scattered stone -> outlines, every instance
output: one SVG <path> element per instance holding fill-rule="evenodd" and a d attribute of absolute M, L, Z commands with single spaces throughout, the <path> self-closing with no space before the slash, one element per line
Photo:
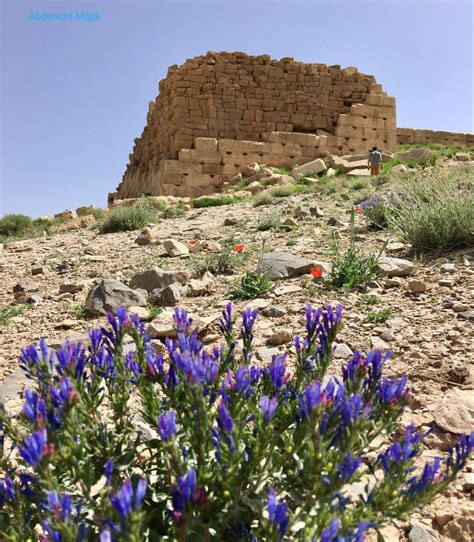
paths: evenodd
<path fill-rule="evenodd" d="M 80 217 L 74 218 L 58 224 L 54 224 L 49 231 L 52 233 L 61 233 L 83 229 L 86 229 L 96 224 L 98 222 L 93 215 L 88 215 Z"/>
<path fill-rule="evenodd" d="M 397 287 L 401 287 L 403 283 L 402 282 L 400 279 L 396 278 L 386 278 L 384 282 L 384 287 L 387 288 Z"/>
<path fill-rule="evenodd" d="M 70 319 L 66 319 L 62 321 L 54 326 L 56 330 L 57 329 L 70 329 L 76 326 L 78 321 Z"/>
<path fill-rule="evenodd" d="M 439 285 L 443 287 L 452 287 L 455 283 L 455 281 L 451 279 L 440 279 L 439 281 Z"/>
<path fill-rule="evenodd" d="M 64 219 L 68 220 L 69 219 L 73 219 L 76 217 L 75 213 L 71 210 L 65 210 L 65 211 L 55 214 L 54 217 L 56 219 Z"/>
<path fill-rule="evenodd" d="M 474 321 L 474 311 L 472 310 L 467 310 L 469 311 L 464 311 L 457 313 L 457 317 L 461 319 L 472 321 Z"/>
<path fill-rule="evenodd" d="M 276 347 L 271 347 L 269 348 L 260 348 L 256 350 L 256 357 L 261 361 L 267 364 L 271 363 L 273 356 L 278 355 L 280 350 Z"/>
<path fill-rule="evenodd" d="M 407 167 L 403 164 L 399 164 L 394 166 L 391 168 L 391 173 L 398 174 L 402 174 L 407 172 Z"/>
<path fill-rule="evenodd" d="M 34 293 L 29 295 L 23 296 L 17 299 L 18 302 L 23 303 L 30 304 L 34 305 L 42 302 L 43 300 L 43 295 L 38 293 Z"/>
<path fill-rule="evenodd" d="M 454 156 L 453 155 L 454 160 L 459 161 L 469 161 L 471 158 L 470 154 L 466 152 L 456 152 Z"/>
<path fill-rule="evenodd" d="M 439 542 L 439 536 L 432 534 L 425 528 L 418 524 L 414 524 L 410 530 L 408 536 L 409 542 Z"/>
<path fill-rule="evenodd" d="M 456 271 L 456 267 L 454 263 L 445 263 L 441 265 L 440 268 L 441 273 L 448 273 L 452 274 Z"/>
<path fill-rule="evenodd" d="M 293 336 L 289 331 L 285 330 L 280 330 L 274 334 L 267 340 L 267 344 L 271 345 L 272 346 L 277 346 L 288 343 L 288 342 L 292 341 L 293 337 Z"/>
<path fill-rule="evenodd" d="M 467 434 L 474 430 L 474 395 L 471 390 L 462 390 L 454 388 L 447 391 L 441 399 L 430 407 L 432 414 L 437 425 L 444 431 L 458 435 Z"/>
<path fill-rule="evenodd" d="M 336 226 L 342 228 L 348 227 L 347 226 L 347 224 L 338 219 L 334 217 L 330 217 L 327 221 L 327 224 L 330 226 Z"/>
<path fill-rule="evenodd" d="M 33 266 L 31 270 L 31 273 L 33 276 L 41 274 L 44 274 L 45 268 L 42 266 Z"/>
<path fill-rule="evenodd" d="M 297 277 L 308 273 L 313 265 L 313 262 L 293 254 L 285 252 L 271 252 L 263 255 L 257 269 L 261 273 L 266 273 L 268 277 L 272 280 L 287 278 Z"/>
<path fill-rule="evenodd" d="M 455 302 L 457 303 L 453 303 L 452 307 L 451 307 L 454 312 L 463 312 L 468 310 L 469 308 L 470 307 L 466 304 L 461 302 Z"/>
<path fill-rule="evenodd" d="M 231 216 L 229 216 L 224 219 L 224 226 L 233 226 L 237 224 L 241 220 L 237 217 Z"/>
<path fill-rule="evenodd" d="M 327 169 L 325 176 L 327 177 L 331 177 L 335 175 L 336 175 L 337 171 L 331 167 Z"/>
<path fill-rule="evenodd" d="M 410 292 L 415 293 L 422 293 L 426 292 L 427 288 L 427 284 L 423 282 L 418 280 L 412 280 L 408 282 L 408 288 Z"/>
<path fill-rule="evenodd" d="M 465 488 L 469 491 L 472 491 L 474 488 L 474 472 L 466 472 L 464 476 L 464 484 Z"/>
<path fill-rule="evenodd" d="M 130 281 L 130 288 L 135 289 L 142 289 L 148 292 L 158 289 L 162 289 L 172 284 L 177 282 L 185 286 L 189 280 L 189 274 L 185 271 L 164 271 L 159 268 L 155 268 L 134 274 Z"/>
<path fill-rule="evenodd" d="M 206 272 L 201 279 L 192 279 L 189 281 L 188 290 L 190 296 L 195 297 L 202 296 L 208 294 L 214 281 L 214 276 L 210 272 Z"/>
<path fill-rule="evenodd" d="M 183 289 L 182 285 L 176 282 L 162 289 L 156 289 L 151 292 L 150 299 L 151 302 L 159 306 L 174 306 L 182 299 Z"/>
<path fill-rule="evenodd" d="M 20 296 L 26 293 L 33 292 L 37 291 L 39 289 L 39 285 L 30 279 L 26 278 L 19 282 L 13 287 L 13 291 L 15 298 Z"/>
<path fill-rule="evenodd" d="M 312 207 L 311 206 L 309 210 L 311 215 L 312 216 L 318 218 L 323 218 L 325 213 L 324 212 L 320 207 L 316 206 Z"/>
<path fill-rule="evenodd" d="M 413 149 L 406 152 L 400 154 L 399 156 L 402 161 L 417 164 L 424 164 L 428 162 L 433 156 L 433 152 L 428 148 L 421 147 L 419 148 Z"/>
<path fill-rule="evenodd" d="M 120 306 L 128 307 L 133 306 L 146 306 L 147 302 L 146 298 L 140 293 L 132 289 L 115 279 L 101 278 L 96 283 L 90 290 L 87 296 L 85 305 L 88 311 L 94 315 L 102 315 L 116 310 Z"/>
<path fill-rule="evenodd" d="M 335 359 L 346 359 L 354 354 L 353 353 L 353 352 L 346 343 L 334 343 L 334 346 L 333 355 Z"/>
<path fill-rule="evenodd" d="M 156 242 L 157 241 L 157 237 L 155 232 L 149 228 L 145 228 L 147 229 L 142 230 L 137 237 L 134 242 L 140 246 L 144 246 L 152 244 Z"/>
<path fill-rule="evenodd" d="M 443 527 L 449 523 L 453 518 L 454 516 L 452 512 L 444 510 L 440 510 L 438 511 L 437 511 L 435 516 L 435 520 L 439 527 Z"/>
<path fill-rule="evenodd" d="M 384 256 L 380 257 L 376 267 L 382 274 L 388 277 L 401 277 L 409 275 L 414 269 L 414 264 L 407 260 L 391 257 Z"/>
<path fill-rule="evenodd" d="M 302 207 L 303 206 L 299 206 L 295 209 L 294 213 L 297 218 L 306 218 L 311 216 L 311 213 L 308 208 Z"/>
<path fill-rule="evenodd" d="M 388 346 L 385 342 L 381 337 L 371 336 L 373 337 L 370 337 L 371 344 L 373 349 L 377 350 L 381 350 L 382 352 L 386 352 L 389 348 Z"/>
<path fill-rule="evenodd" d="M 283 284 L 283 285 L 276 288 L 275 288 L 274 292 L 276 296 L 282 296 L 290 294 L 298 293 L 303 291 L 303 289 L 300 285 L 296 284 Z"/>
<path fill-rule="evenodd" d="M 76 211 L 77 216 L 82 217 L 82 216 L 93 215 L 94 213 L 97 209 L 95 206 L 91 205 L 92 206 L 82 206 L 77 208 Z"/>
<path fill-rule="evenodd" d="M 286 307 L 281 304 L 277 304 L 279 305 L 273 305 L 269 307 L 268 307 L 262 311 L 263 316 L 271 318 L 278 318 L 283 316 L 286 315 L 287 311 Z"/>
<path fill-rule="evenodd" d="M 380 338 L 384 341 L 390 342 L 394 340 L 395 338 L 394 334 L 390 330 L 386 330 L 380 334 Z"/>
<path fill-rule="evenodd" d="M 71 293 L 73 294 L 82 291 L 84 287 L 84 285 L 79 283 L 61 283 L 59 287 L 59 292 L 60 294 L 67 293 Z"/>
<path fill-rule="evenodd" d="M 243 177 L 241 173 L 238 173 L 230 178 L 229 180 L 229 184 L 234 185 L 238 184 L 242 181 Z"/>
<path fill-rule="evenodd" d="M 297 221 L 290 217 L 288 217 L 282 222 L 282 226 L 287 230 L 291 230 L 293 228 L 298 226 L 298 225 Z"/>
<path fill-rule="evenodd" d="M 346 173 L 348 174 L 346 175 L 353 176 L 361 177 L 366 176 L 371 176 L 371 175 L 370 171 L 366 168 L 362 169 L 354 169 Z"/>
<path fill-rule="evenodd" d="M 137 315 L 140 320 L 145 321 L 149 320 L 150 318 L 150 312 L 146 307 L 132 306 L 128 308 L 128 310 L 129 314 L 133 315 Z"/>
<path fill-rule="evenodd" d="M 398 242 L 394 241 L 387 243 L 386 249 L 387 251 L 392 252 L 398 252 L 402 251 L 407 248 L 405 244 Z"/>
<path fill-rule="evenodd" d="M 221 246 L 219 242 L 209 240 L 207 241 L 203 241 L 201 244 L 202 250 L 213 253 L 218 253 L 220 252 L 222 247 Z"/>
<path fill-rule="evenodd" d="M 254 195 L 264 190 L 264 187 L 257 181 L 255 181 L 251 183 L 246 187 L 246 191 L 250 192 L 253 196 Z"/>
<path fill-rule="evenodd" d="M 167 308 L 155 319 L 149 323 L 146 329 L 147 334 L 153 339 L 169 337 L 174 338 L 177 336 L 173 319 L 174 313 L 174 309 Z M 192 319 L 192 322 L 190 331 L 195 331 L 202 334 L 207 328 L 211 324 L 220 318 L 221 315 L 218 313 L 206 318 L 201 318 L 196 315 L 191 315 Z"/>
<path fill-rule="evenodd" d="M 178 257 L 188 255 L 190 251 L 186 245 L 180 242 L 173 239 L 168 239 L 164 241 L 163 245 L 166 251 L 170 257 Z"/>
<path fill-rule="evenodd" d="M 322 159 L 317 159 L 299 166 L 293 169 L 292 175 L 295 179 L 299 179 L 299 177 L 312 173 L 317 174 L 326 171 L 327 167 L 325 163 Z"/>

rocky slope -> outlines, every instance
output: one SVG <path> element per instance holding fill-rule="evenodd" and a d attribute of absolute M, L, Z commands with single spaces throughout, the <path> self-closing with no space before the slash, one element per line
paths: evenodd
<path fill-rule="evenodd" d="M 273 294 L 248 302 L 235 302 L 238 314 L 247 305 L 259 307 L 260 315 L 256 328 L 257 360 L 268 361 L 277 350 L 292 350 L 292 338 L 303 330 L 305 304 L 322 305 L 341 302 L 345 311 L 345 326 L 340 336 L 332 371 L 355 350 L 369 351 L 374 348 L 392 351 L 393 355 L 388 367 L 387 376 L 409 375 L 413 400 L 403 419 L 407 425 L 411 420 L 418 428 L 431 429 L 426 457 L 445 450 L 458 434 L 472 427 L 474 412 L 474 365 L 472 339 L 473 302 L 472 291 L 474 272 L 471 252 L 461 251 L 439 259 L 411 260 L 406 265 L 384 266 L 380 280 L 365 292 L 345 293 L 324 288 L 323 279 L 313 279 L 307 270 L 317 263 L 324 271 L 332 259 L 332 234 L 347 247 L 351 204 L 334 197 L 303 194 L 281 199 L 277 205 L 254 207 L 248 202 L 227 206 L 190 210 L 181 218 L 160 220 L 143 233 L 135 232 L 100 235 L 94 228 L 17 242 L 4 246 L 0 254 L 0 308 L 13 307 L 19 312 L 0 328 L 0 390 L 6 398 L 8 408 L 18 408 L 23 380 L 17 368 L 17 355 L 21 348 L 43 337 L 54 347 L 66 339 L 85 339 L 87 329 L 103 322 L 103 316 L 86 316 L 85 309 L 87 295 L 98 279 L 106 278 L 151 291 L 166 271 L 178 272 L 170 291 L 155 290 L 151 296 L 142 290 L 136 290 L 129 304 L 142 306 L 137 311 L 145 320 L 155 318 L 148 329 L 155 338 L 163 335 L 171 324 L 170 307 L 156 317 L 156 310 L 149 307 L 151 302 L 172 305 L 175 301 L 196 316 L 205 330 L 203 339 L 209 343 L 218 339 L 216 320 L 229 297 L 229 290 L 246 269 L 254 269 L 260 260 L 264 241 L 265 260 L 281 275 Z M 469 468 L 449 490 L 408 522 L 391 525 L 384 530 L 387 541 L 470 541 L 474 535 L 473 503 L 474 467 L 472 462 Z M 249 256 L 241 268 L 235 269 L 235 275 L 198 276 L 197 270 L 206 256 L 212 259 L 225 239 L 231 237 Z M 387 240 L 386 256 L 407 259 L 407 248 L 388 232 L 371 230 L 363 217 L 356 214 L 357 245 L 366 252 L 378 252 Z M 288 219 L 284 231 L 257 232 L 257 222 L 276 213 Z M 386 321 L 372 322 L 373 312 L 384 310 Z M 86 306 L 94 307 L 91 293 Z M 155 270 L 144 277 L 139 274 L 146 270 Z M 276 259 L 273 254 L 289 253 Z"/>

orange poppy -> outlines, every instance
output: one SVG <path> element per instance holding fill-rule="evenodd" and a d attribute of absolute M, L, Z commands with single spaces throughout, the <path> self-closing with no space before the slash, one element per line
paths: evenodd
<path fill-rule="evenodd" d="M 361 207 L 360 206 L 356 206 L 355 205 L 354 210 L 357 213 L 361 213 L 362 211 Z"/>
<path fill-rule="evenodd" d="M 191 246 L 193 246 L 198 242 L 195 240 L 188 240 L 188 244 Z"/>
<path fill-rule="evenodd" d="M 244 248 L 244 246 L 243 244 L 239 244 L 235 246 L 234 246 L 232 250 L 237 253 L 239 253 L 243 252 Z"/>
<path fill-rule="evenodd" d="M 320 278 L 323 274 L 324 272 L 322 268 L 316 267 L 312 267 L 310 270 L 310 272 L 313 278 Z"/>

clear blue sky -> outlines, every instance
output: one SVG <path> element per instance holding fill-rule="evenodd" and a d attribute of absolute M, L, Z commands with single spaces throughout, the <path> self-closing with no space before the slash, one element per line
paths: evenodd
<path fill-rule="evenodd" d="M 358 67 L 360 71 L 375 75 L 386 91 L 397 98 L 398 126 L 466 132 L 473 132 L 472 3 L 460 0 L 401 0 L 390 2 L 261 0 L 173 1 L 28 2 L 1 0 L 1 171 L 0 213 L 20 212 L 35 216 L 87 204 L 106 205 L 107 192 L 114 190 L 121 178 L 135 139 L 144 127 L 148 103 L 157 96 L 158 81 L 164 77 L 168 66 L 211 50 L 245 51 L 251 54 L 269 53 L 274 59 L 292 55 L 296 60 Z M 30 12 L 73 13 L 78 10 L 100 13 L 100 21 L 28 21 Z"/>

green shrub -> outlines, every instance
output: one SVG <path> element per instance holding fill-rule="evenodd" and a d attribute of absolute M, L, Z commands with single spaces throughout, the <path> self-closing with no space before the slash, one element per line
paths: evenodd
<path fill-rule="evenodd" d="M 221 196 L 211 197 L 207 197 L 203 196 L 191 201 L 191 204 L 196 208 L 203 208 L 219 206 L 229 205 L 240 202 L 244 199 L 242 196 L 222 195 Z"/>
<path fill-rule="evenodd" d="M 173 206 L 168 207 L 163 210 L 160 216 L 165 219 L 174 219 L 181 218 L 185 215 L 186 211 L 185 205 L 184 201 L 180 200 Z"/>
<path fill-rule="evenodd" d="M 393 206 L 388 216 L 388 225 L 396 231 L 403 242 L 411 245 L 415 253 L 430 252 L 444 250 L 450 250 L 474 244 L 474 187 L 472 170 L 465 175 L 450 168 L 446 168 L 425 172 L 418 172 L 405 178 L 398 187 L 398 204 Z"/>
<path fill-rule="evenodd" d="M 156 212 L 148 207 L 135 207 L 131 208 L 123 207 L 114 207 L 100 226 L 99 230 L 102 234 L 123 231 L 133 231 L 145 227 L 147 224 L 156 220 Z"/>
<path fill-rule="evenodd" d="M 233 235 L 221 241 L 221 251 L 218 253 L 197 254 L 194 263 L 197 274 L 202 275 L 207 272 L 217 275 L 230 275 L 236 273 L 248 259 L 250 253 L 243 244 L 238 242 Z"/>
<path fill-rule="evenodd" d="M 0 235 L 9 236 L 15 236 L 23 233 L 31 227 L 32 222 L 31 218 L 25 215 L 21 214 L 7 214 L 0 219 Z"/>
<path fill-rule="evenodd" d="M 23 312 L 21 308 L 13 307 L 0 307 L 0 326 L 8 326 L 12 317 L 20 315 Z"/>
<path fill-rule="evenodd" d="M 392 317 L 393 313 L 390 308 L 386 308 L 376 311 L 372 311 L 367 314 L 364 319 L 366 322 L 379 323 L 385 323 L 388 319 Z"/>
<path fill-rule="evenodd" d="M 270 230 L 275 232 L 279 232 L 283 231 L 282 220 L 282 216 L 279 212 L 275 212 L 270 214 L 260 217 L 257 222 L 256 227 L 257 231 L 268 231 Z"/>
<path fill-rule="evenodd" d="M 355 245 L 354 216 L 354 209 L 352 209 L 351 216 L 351 236 L 350 245 L 347 251 L 343 255 L 340 251 L 339 244 L 335 238 L 333 238 L 333 249 L 335 256 L 332 263 L 332 267 L 328 282 L 328 286 L 337 289 L 343 289 L 348 291 L 358 287 L 363 287 L 377 278 L 376 267 L 378 261 L 386 245 L 385 243 L 378 255 L 373 254 L 367 255 L 362 254 Z"/>
<path fill-rule="evenodd" d="M 301 185 L 295 184 L 291 184 L 293 185 L 288 185 L 276 186 L 268 190 L 269 195 L 276 198 L 282 198 L 289 197 L 293 195 L 304 193 L 308 191 L 307 187 Z"/>
<path fill-rule="evenodd" d="M 259 193 L 255 198 L 253 202 L 253 206 L 255 207 L 267 205 L 271 205 L 276 203 L 276 199 L 270 194 L 270 191 L 266 190 L 266 191 Z"/>
<path fill-rule="evenodd" d="M 232 299 L 249 300 L 258 298 L 266 295 L 274 290 L 274 286 L 272 282 L 265 273 L 261 273 L 250 271 L 248 271 L 242 278 L 239 285 L 236 286 L 230 293 Z"/>

